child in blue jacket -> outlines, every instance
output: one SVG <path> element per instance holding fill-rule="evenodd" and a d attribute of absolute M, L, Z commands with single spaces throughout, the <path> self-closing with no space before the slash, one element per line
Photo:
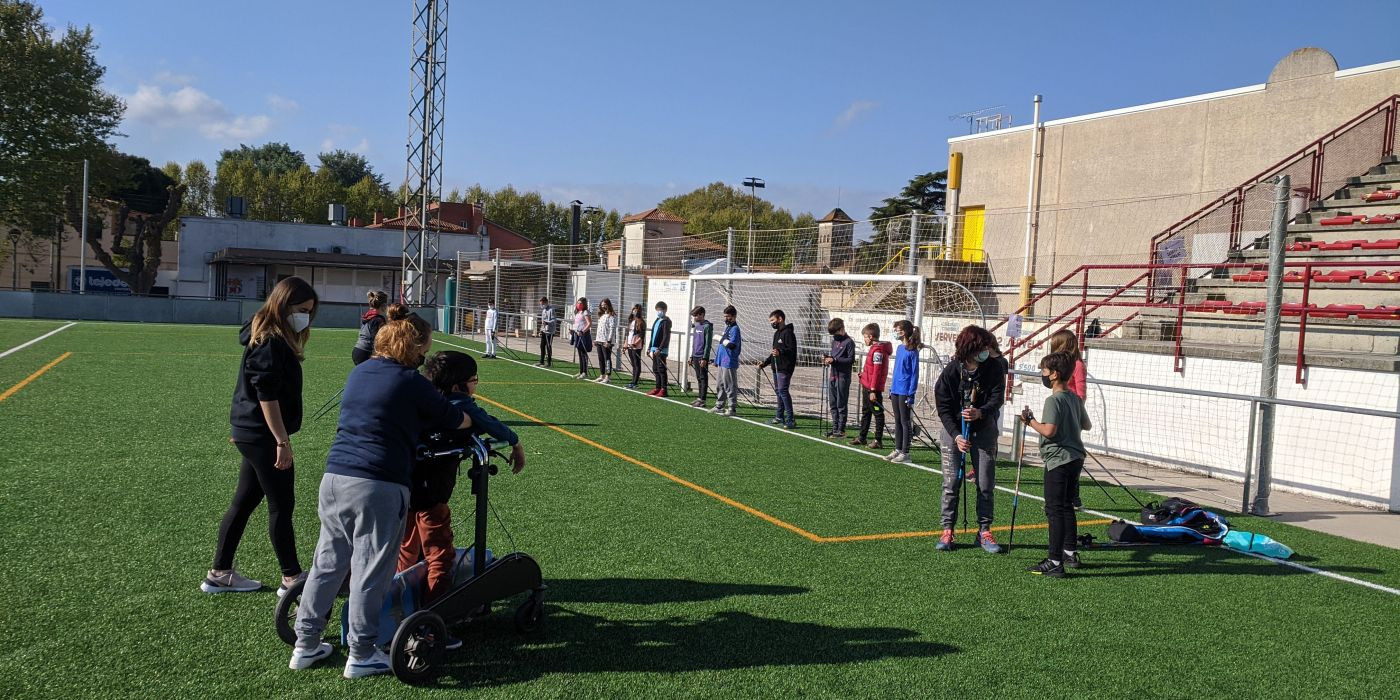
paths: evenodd
<path fill-rule="evenodd" d="M 894 325 L 899 343 L 896 347 L 890 390 L 891 403 L 894 411 L 895 449 L 885 459 L 892 462 L 910 463 L 909 453 L 913 430 L 913 405 L 918 382 L 919 351 L 922 347 L 919 329 L 907 320 L 898 320 Z"/>

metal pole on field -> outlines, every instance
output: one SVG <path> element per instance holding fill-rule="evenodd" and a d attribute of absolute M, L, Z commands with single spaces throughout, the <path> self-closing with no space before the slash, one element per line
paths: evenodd
<path fill-rule="evenodd" d="M 1036 94 L 1033 101 L 1033 120 L 1030 135 L 1031 147 L 1024 247 L 1023 274 L 1020 293 L 1020 306 L 1024 307 L 1030 303 L 1035 272 L 1035 257 L 1038 222 L 1036 215 L 1038 192 L 1038 184 L 1040 152 L 1040 135 L 1041 131 L 1040 112 L 1042 95 Z M 1035 315 L 1028 310 L 1027 316 Z"/>
<path fill-rule="evenodd" d="M 547 244 L 546 286 L 544 292 L 541 296 L 553 300 L 552 281 L 552 269 L 554 254 L 554 244 Z"/>
<path fill-rule="evenodd" d="M 494 282 L 493 300 L 499 315 L 501 308 L 501 286 L 500 282 L 501 272 L 501 249 L 497 248 L 495 251 Z"/>
<path fill-rule="evenodd" d="M 1269 236 L 1269 272 L 1266 303 L 1265 326 L 1261 362 L 1261 397 L 1272 399 L 1276 397 L 1279 354 L 1281 308 L 1282 304 L 1286 225 L 1290 176 L 1282 175 L 1276 180 L 1275 203 Z M 1269 501 L 1271 486 L 1271 473 L 1276 406 L 1266 403 L 1260 408 L 1258 462 L 1256 494 L 1249 511 L 1256 515 L 1270 515 Z"/>
<path fill-rule="evenodd" d="M 684 344 L 679 354 L 682 358 L 680 373 L 680 388 L 682 392 L 690 390 L 689 379 L 690 353 L 693 346 L 694 323 L 690 314 L 690 310 L 695 308 L 695 280 L 688 280 L 688 305 L 684 312 L 686 320 L 686 330 L 684 334 Z"/>
<path fill-rule="evenodd" d="M 918 265 L 918 230 L 920 215 L 919 211 L 913 211 L 910 216 L 909 250 L 907 264 L 907 274 L 916 276 Z M 916 301 L 913 297 L 915 290 L 911 290 L 906 294 L 907 300 L 906 308 L 912 323 L 919 324 L 919 316 L 915 311 Z"/>
<path fill-rule="evenodd" d="M 618 288 L 617 301 L 614 307 L 615 318 L 620 318 L 620 310 L 627 308 L 625 300 L 626 238 L 624 234 L 619 240 Z M 622 340 L 625 336 L 621 321 L 616 326 L 615 336 L 612 340 L 615 351 L 614 367 L 620 367 L 623 355 Z"/>
<path fill-rule="evenodd" d="M 79 289 L 79 294 L 86 294 L 86 251 L 88 240 L 88 207 L 89 185 L 89 159 L 83 159 L 83 177 L 81 219 L 81 241 L 78 252 L 80 272 Z"/>

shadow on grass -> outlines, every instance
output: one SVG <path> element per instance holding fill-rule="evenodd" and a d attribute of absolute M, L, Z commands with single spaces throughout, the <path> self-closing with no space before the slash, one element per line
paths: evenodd
<path fill-rule="evenodd" d="M 500 420 L 505 425 L 514 428 L 545 428 L 548 427 L 532 421 L 522 420 Z M 550 425 L 560 427 L 596 427 L 600 424 L 592 423 L 579 423 L 551 422 Z"/>
<path fill-rule="evenodd" d="M 776 585 L 709 583 L 675 579 L 551 580 L 543 633 L 524 638 L 514 630 L 509 617 L 515 608 L 502 605 L 489 621 L 465 631 L 464 648 L 444 661 L 437 682 L 439 686 L 463 688 L 502 686 L 527 682 L 549 674 L 611 673 L 660 673 L 725 670 L 761 667 L 857 663 L 887 658 L 932 658 L 959 651 L 950 645 L 919 640 L 917 631 L 891 627 L 842 627 L 777 619 L 736 610 L 656 619 L 630 619 L 623 615 L 597 615 L 570 608 L 569 604 L 652 604 L 712 601 L 735 596 L 785 596 L 806 593 L 806 588 Z"/>
<path fill-rule="evenodd" d="M 1126 577 L 1191 574 L 1215 574 L 1261 576 L 1277 576 L 1314 575 L 1307 571 L 1245 556 L 1227 548 L 1183 544 L 1179 545 L 1157 545 L 1137 547 L 1113 547 L 1084 550 L 1086 562 L 1082 575 L 1100 577 Z M 1384 570 L 1371 567 L 1331 565 L 1326 569 L 1335 573 L 1353 574 L 1385 574 Z M 1127 561 L 1094 561 L 1090 558 L 1097 553 L 1115 551 L 1131 551 L 1131 558 Z M 1292 561 L 1317 561 L 1314 557 L 1294 556 Z M 1174 558 L 1168 560 L 1156 560 L 1153 555 L 1168 555 Z"/>

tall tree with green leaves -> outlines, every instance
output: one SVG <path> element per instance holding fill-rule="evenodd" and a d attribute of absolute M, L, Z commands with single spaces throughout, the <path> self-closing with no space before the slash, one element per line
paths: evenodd
<path fill-rule="evenodd" d="M 814 251 L 794 253 L 797 242 L 809 239 L 815 243 L 815 221 L 811 214 L 803 214 L 797 217 L 787 210 L 776 206 L 761 197 L 751 196 L 748 191 L 722 182 L 715 182 L 690 192 L 668 198 L 658 204 L 658 208 L 686 219 L 685 232 L 691 235 L 708 233 L 716 235 L 732 226 L 735 233 L 735 257 L 739 264 L 751 264 L 757 266 L 776 266 L 788 270 L 814 259 Z M 751 248 L 748 230 L 751 210 L 755 234 Z M 750 248 L 754 254 L 752 262 L 747 260 Z"/>
<path fill-rule="evenodd" d="M 255 168 L 265 173 L 284 174 L 294 171 L 307 164 L 304 154 L 292 148 L 289 144 L 281 142 L 271 142 L 258 146 L 249 146 L 241 143 L 238 148 L 222 150 L 216 168 L 227 160 L 238 159 L 249 161 Z"/>
<path fill-rule="evenodd" d="M 104 141 L 114 134 L 125 107 L 120 99 L 99 87 L 105 70 L 93 57 L 97 47 L 90 27 L 71 27 L 58 36 L 44 23 L 42 10 L 28 0 L 0 0 L 0 220 L 27 239 L 48 238 L 60 233 L 59 221 L 64 217 L 64 189 L 81 184 L 82 160 L 96 158 L 105 148 Z"/>
<path fill-rule="evenodd" d="M 349 151 L 339 149 L 320 153 L 317 157 L 320 163 L 320 170 L 329 171 L 342 186 L 348 188 L 354 185 L 368 176 L 375 184 L 387 190 L 387 185 L 384 179 L 374 171 L 371 165 L 363 155 Z"/>
<path fill-rule="evenodd" d="M 891 241 L 891 233 L 897 225 L 889 220 L 906 216 L 916 211 L 925 214 L 941 213 L 946 205 L 947 171 L 936 171 L 915 176 L 894 196 L 884 199 L 880 205 L 871 209 L 873 236 L 858 246 L 856 253 L 857 267 L 864 269 L 877 269 L 883 266 L 894 253 L 895 249 L 908 247 L 907 242 Z M 907 234 L 907 227 L 900 229 Z"/>
<path fill-rule="evenodd" d="M 185 186 L 174 179 L 164 170 L 153 167 L 146 159 L 121 153 L 109 146 L 95 161 L 92 195 L 97 205 L 89 207 L 87 245 L 101 264 L 129 286 L 134 294 L 148 294 L 154 285 L 163 254 L 162 241 L 173 239 L 173 224 L 182 209 Z M 62 191 L 65 202 L 66 223 L 75 230 L 82 225 L 82 199 L 80 188 L 68 187 Z M 104 232 L 109 213 L 114 229 Z"/>
<path fill-rule="evenodd" d="M 213 186 L 211 173 L 206 165 L 200 160 L 191 160 L 184 168 L 182 183 L 186 186 L 185 199 L 180 212 L 182 216 L 214 216 L 216 211 L 213 196 Z"/>

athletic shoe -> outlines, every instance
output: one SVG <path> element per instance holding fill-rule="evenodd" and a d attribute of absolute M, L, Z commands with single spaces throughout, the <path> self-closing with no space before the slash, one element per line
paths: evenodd
<path fill-rule="evenodd" d="M 848 435 L 843 431 L 834 431 L 831 433 L 831 437 L 837 439 L 845 439 Z"/>
<path fill-rule="evenodd" d="M 716 414 L 721 414 L 725 413 L 725 409 L 720 405 L 717 405 L 713 408 L 709 411 Z"/>
<path fill-rule="evenodd" d="M 1033 574 L 1059 578 L 1065 577 L 1065 571 L 1062 564 L 1056 564 L 1047 558 L 1036 565 L 1027 570 Z"/>
<path fill-rule="evenodd" d="M 1075 499 L 1072 505 L 1074 510 L 1083 510 L 1083 504 L 1079 499 Z"/>
<path fill-rule="evenodd" d="M 902 453 L 896 449 L 881 459 L 887 461 L 892 461 Z"/>
<path fill-rule="evenodd" d="M 692 401 L 690 405 L 696 407 L 703 408 L 705 403 L 703 399 L 697 399 Z"/>
<path fill-rule="evenodd" d="M 872 450 L 877 452 L 883 449 L 883 445 L 880 440 L 876 440 L 876 441 L 870 444 L 869 447 Z"/>
<path fill-rule="evenodd" d="M 991 532 L 987 530 L 981 530 L 978 535 L 978 540 L 980 545 L 987 553 L 994 554 L 999 554 L 1004 552 L 1004 548 L 996 542 Z"/>
<path fill-rule="evenodd" d="M 1079 569 L 1083 566 L 1081 561 L 1077 553 L 1065 552 L 1062 564 L 1065 568 Z"/>
<path fill-rule="evenodd" d="M 848 444 L 852 446 L 865 446 L 868 444 L 866 440 L 862 438 L 857 437 L 849 441 Z"/>
<path fill-rule="evenodd" d="M 893 463 L 899 463 L 903 464 L 910 463 L 912 461 L 907 453 L 903 452 L 898 452 L 894 457 L 889 460 Z"/>
<path fill-rule="evenodd" d="M 630 383 L 625 386 L 626 389 L 633 390 L 637 389 L 637 385 L 633 383 Z"/>
<path fill-rule="evenodd" d="M 668 392 L 665 390 L 661 390 L 656 396 L 659 398 L 668 398 Z"/>
<path fill-rule="evenodd" d="M 258 591 L 263 587 L 261 582 L 244 577 L 235 570 L 231 569 L 224 573 L 217 573 L 211 569 L 200 587 L 203 592 L 212 594 L 221 593 L 237 593 Z"/>
<path fill-rule="evenodd" d="M 770 420 L 770 425 L 780 425 L 784 424 L 784 419 L 776 417 Z"/>
<path fill-rule="evenodd" d="M 449 635 L 444 646 L 444 651 L 455 651 L 459 649 L 463 646 L 463 642 L 460 638 L 454 637 Z"/>
<path fill-rule="evenodd" d="M 280 585 L 277 591 L 277 596 L 280 598 L 284 597 L 290 588 L 306 580 L 308 572 L 304 571 L 293 577 L 283 577 Z"/>
<path fill-rule="evenodd" d="M 646 393 L 647 396 L 655 396 L 659 394 L 660 390 L 658 389 L 654 389 Z"/>
<path fill-rule="evenodd" d="M 737 417 L 737 409 L 731 408 L 724 414 L 730 417 Z"/>
<path fill-rule="evenodd" d="M 390 673 L 391 669 L 390 658 L 383 652 L 377 649 L 370 657 L 362 660 L 351 657 L 347 660 L 343 674 L 343 678 L 352 679 Z"/>
<path fill-rule="evenodd" d="M 322 642 L 315 650 L 307 651 L 298 647 L 294 649 L 288 667 L 293 670 L 304 670 L 329 657 L 333 652 L 333 647 L 328 643 Z"/>
<path fill-rule="evenodd" d="M 788 430 L 796 430 L 797 426 L 794 421 L 793 422 L 785 423 L 783 427 Z"/>
<path fill-rule="evenodd" d="M 945 528 L 936 546 L 936 550 L 941 551 L 952 551 L 954 548 L 954 531 L 950 528 Z"/>

